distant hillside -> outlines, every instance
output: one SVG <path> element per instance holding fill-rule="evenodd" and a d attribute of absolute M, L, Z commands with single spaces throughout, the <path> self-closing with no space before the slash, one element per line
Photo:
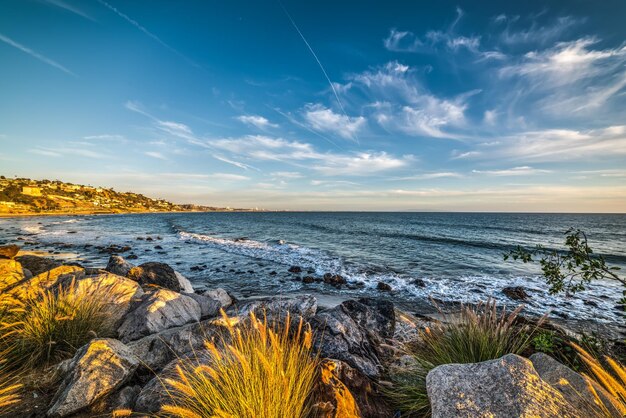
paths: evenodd
<path fill-rule="evenodd" d="M 149 198 L 141 194 L 126 192 L 118 192 L 111 189 L 73 184 L 59 181 L 41 180 L 34 180 L 23 178 L 8 178 L 0 175 L 0 214 L 63 213 L 111 213 L 144 212 L 189 211 L 220 211 L 229 209 L 192 205 L 179 205 L 163 200 Z"/>

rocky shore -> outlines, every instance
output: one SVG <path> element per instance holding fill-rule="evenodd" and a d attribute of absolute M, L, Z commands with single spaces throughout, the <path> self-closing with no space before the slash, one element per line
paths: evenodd
<path fill-rule="evenodd" d="M 19 406 L 11 413 L 11 417 L 71 417 L 116 416 L 117 411 L 132 411 L 133 416 L 152 416 L 160 411 L 169 390 L 167 380 L 181 363 L 202 363 L 206 343 L 224 332 L 223 311 L 234 323 L 245 324 L 251 313 L 275 323 L 282 323 L 287 315 L 310 324 L 313 331 L 313 351 L 319 355 L 322 367 L 330 373 L 316 383 L 314 410 L 319 416 L 330 417 L 358 416 L 369 417 L 398 417 L 396 409 L 385 394 L 394 388 L 389 379 L 395 370 L 412 367 L 414 360 L 402 350 L 403 345 L 419 338 L 420 333 L 434 325 L 435 319 L 402 311 L 388 301 L 370 298 L 347 300 L 334 307 L 320 307 L 315 296 L 265 297 L 238 301 L 223 288 L 195 290 L 190 281 L 166 263 L 150 262 L 135 266 L 120 256 L 114 254 L 99 268 L 90 268 L 32 255 L 18 256 L 18 246 L 5 246 L 0 253 L 0 292 L 17 294 L 35 288 L 53 289 L 70 285 L 85 292 L 99 292 L 105 286 L 115 286 L 121 292 L 106 307 L 116 332 L 105 336 L 95 335 L 70 358 L 48 367 L 45 373 L 53 376 L 48 387 L 27 390 Z M 442 365 L 429 371 L 426 382 L 433 417 L 571 417 L 592 416 L 601 409 L 611 416 L 622 416 L 623 411 L 613 397 L 597 384 L 591 384 L 578 373 L 545 354 L 537 353 L 527 358 L 513 354 L 481 363 Z M 359 410 L 345 416 L 337 393 L 348 389 Z M 332 283 L 340 281 L 340 276 L 330 275 L 323 280 Z M 512 289 L 512 295 L 523 297 L 523 290 Z"/>

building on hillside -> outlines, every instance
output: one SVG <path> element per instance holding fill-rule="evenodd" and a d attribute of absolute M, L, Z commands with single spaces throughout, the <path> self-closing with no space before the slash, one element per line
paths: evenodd
<path fill-rule="evenodd" d="M 30 196 L 40 196 L 42 195 L 40 187 L 32 186 L 23 186 L 22 189 L 22 194 Z"/>

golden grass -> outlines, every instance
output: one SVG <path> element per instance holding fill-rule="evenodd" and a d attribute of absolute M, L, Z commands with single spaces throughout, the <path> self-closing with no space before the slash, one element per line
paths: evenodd
<path fill-rule="evenodd" d="M 581 360 L 586 366 L 588 373 L 582 373 L 586 378 L 594 380 L 614 398 L 616 402 L 614 406 L 619 409 L 620 413 L 626 417 L 626 368 L 615 360 L 607 356 L 603 357 L 606 365 L 604 365 L 587 351 L 575 343 L 571 343 L 572 347 L 576 350 Z M 594 389 L 593 394 L 596 399 L 596 404 L 601 406 L 607 417 L 612 416 L 607 409 L 599 396 Z M 592 390 L 593 386 L 589 385 Z"/>
<path fill-rule="evenodd" d="M 16 404 L 20 401 L 19 392 L 23 386 L 17 382 L 14 376 L 6 370 L 6 361 L 0 361 L 0 415 L 4 415 L 6 413 Z"/>
<path fill-rule="evenodd" d="M 185 365 L 177 366 L 177 377 L 165 380 L 170 402 L 162 407 L 161 416 L 188 418 L 214 417 L 219 418 L 298 418 L 305 417 L 310 411 L 310 396 L 316 379 L 318 360 L 312 353 L 312 333 L 310 327 L 301 320 L 296 324 L 292 324 L 289 314 L 282 326 L 268 325 L 267 319 L 260 320 L 251 312 L 249 323 L 235 327 L 232 320 L 222 313 L 227 334 L 219 341 L 222 351 L 212 342 L 205 343 L 209 359 L 198 366 Z"/>
<path fill-rule="evenodd" d="M 2 309 L 0 316 L 0 352 L 10 368 L 31 368 L 48 364 L 72 356 L 76 350 L 96 336 L 106 336 L 112 332 L 107 306 L 116 290 L 116 286 L 106 286 L 97 290 L 93 288 L 86 290 L 72 282 L 54 289 L 40 288 L 21 298 L 17 298 L 4 294 L 0 295 L 0 305 Z"/>

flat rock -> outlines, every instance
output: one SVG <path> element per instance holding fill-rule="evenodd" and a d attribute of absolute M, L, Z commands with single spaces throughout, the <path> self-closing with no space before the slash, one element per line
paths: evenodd
<path fill-rule="evenodd" d="M 112 255 L 109 259 L 108 263 L 105 270 L 116 275 L 126 277 L 129 273 L 131 269 L 135 267 L 134 265 L 126 261 L 123 257 L 116 255 Z"/>
<path fill-rule="evenodd" d="M 517 417 L 550 418 L 556 417 L 565 418 L 577 418 L 587 415 L 571 406 L 560 392 L 539 377 L 530 360 L 513 354 L 508 354 L 498 359 L 472 364 L 449 364 L 436 367 L 428 373 L 426 381 L 428 394 L 432 409 L 432 418 L 479 417 L 502 418 Z"/>
<path fill-rule="evenodd" d="M 12 258 L 16 256 L 20 249 L 20 247 L 16 245 L 3 245 L 5 246 L 0 246 L 0 258 L 12 259 Z"/>
<path fill-rule="evenodd" d="M 113 392 L 131 378 L 140 363 L 139 359 L 133 354 L 131 350 L 118 340 L 108 339 L 95 339 L 77 351 L 68 367 L 69 371 L 63 380 L 53 400 L 52 405 L 48 411 L 48 417 L 65 417 L 80 411 L 84 409 Z"/>
<path fill-rule="evenodd" d="M 35 276 L 59 266 L 62 264 L 61 262 L 48 258 L 32 255 L 21 255 L 14 258 L 21 264 L 23 268 L 28 269 Z"/>
<path fill-rule="evenodd" d="M 535 369 L 541 378 L 560 392 L 570 404 L 582 411 L 588 409 L 593 411 L 589 416 L 604 416 L 604 412 L 608 412 L 610 417 L 622 417 L 626 415 L 626 409 L 622 406 L 596 382 L 583 376 L 544 353 L 536 353 L 529 357 Z M 598 399 L 602 402 L 603 406 L 596 405 Z"/>
<path fill-rule="evenodd" d="M 156 333 L 172 327 L 180 326 L 190 322 L 196 322 L 200 320 L 201 314 L 201 308 L 195 300 L 188 296 L 166 289 L 159 289 L 151 293 L 144 295 L 138 305 L 130 312 L 126 316 L 118 329 L 118 335 L 123 342 L 133 341 L 148 335 Z"/>

